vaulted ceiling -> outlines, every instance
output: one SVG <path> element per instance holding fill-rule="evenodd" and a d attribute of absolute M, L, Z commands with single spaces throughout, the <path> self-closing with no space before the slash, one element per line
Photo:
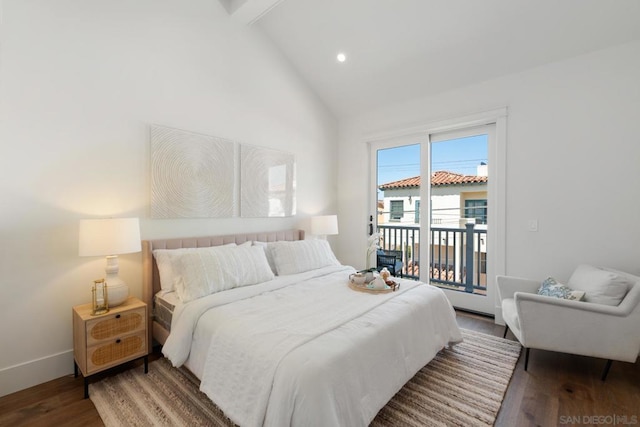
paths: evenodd
<path fill-rule="evenodd" d="M 307 0 L 220 0 L 234 17 L 259 29 L 273 42 L 335 115 L 342 117 L 480 82 L 589 52 L 640 39 L 640 0 Z M 348 57 L 342 64 L 335 57 L 341 51 Z"/>

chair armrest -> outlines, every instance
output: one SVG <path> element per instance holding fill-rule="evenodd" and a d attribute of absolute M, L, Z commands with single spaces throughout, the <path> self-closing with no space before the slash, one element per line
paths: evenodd
<path fill-rule="evenodd" d="M 514 294 L 517 292 L 524 292 L 534 294 L 536 294 L 542 282 L 539 281 L 528 279 L 511 276 L 503 276 L 499 275 L 495 277 L 497 281 L 498 294 L 500 301 L 509 298 L 514 298 Z"/>
<path fill-rule="evenodd" d="M 634 306 L 629 306 L 621 307 L 620 305 L 616 306 L 564 299 L 541 295 L 535 293 L 515 292 L 514 297 L 517 307 L 527 302 L 537 304 L 542 308 L 549 307 L 554 307 L 560 310 L 573 309 L 583 312 L 596 313 L 612 316 L 626 317 L 633 311 Z"/>

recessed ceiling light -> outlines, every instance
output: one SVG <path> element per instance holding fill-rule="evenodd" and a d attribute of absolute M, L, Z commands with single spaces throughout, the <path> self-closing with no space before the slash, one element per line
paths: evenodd
<path fill-rule="evenodd" d="M 346 60 L 346 55 L 343 53 L 341 52 L 337 54 L 337 60 L 340 62 L 345 62 Z"/>

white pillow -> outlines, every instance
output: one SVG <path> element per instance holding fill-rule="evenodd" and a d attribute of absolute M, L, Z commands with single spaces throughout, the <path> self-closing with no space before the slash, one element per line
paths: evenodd
<path fill-rule="evenodd" d="M 290 241 L 272 242 L 271 249 L 276 269 L 278 275 L 285 275 L 299 273 L 331 265 L 340 265 L 331 249 L 330 244 L 325 240 L 315 239 L 313 240 Z"/>
<path fill-rule="evenodd" d="M 200 251 L 188 252 L 180 256 L 180 276 L 176 281 L 176 291 L 182 302 L 188 302 L 207 295 L 232 288 L 260 283 L 273 279 L 274 275 L 269 266 L 264 251 L 261 247 L 241 245 L 234 248 L 216 247 L 204 248 Z"/>
<path fill-rule="evenodd" d="M 588 265 L 580 265 L 575 270 L 567 283 L 572 289 L 585 291 L 584 301 L 589 302 L 603 304 L 613 306 L 617 306 L 622 300 L 626 294 L 632 283 L 629 278 L 611 271 L 605 270 Z"/>
<path fill-rule="evenodd" d="M 273 252 L 272 247 L 273 242 L 271 243 L 257 241 L 253 241 L 253 245 L 257 246 L 262 247 L 265 252 L 266 257 L 270 267 L 274 274 L 277 274 L 277 271 L 275 263 L 273 256 Z"/>
<path fill-rule="evenodd" d="M 162 293 L 170 292 L 175 290 L 175 282 L 176 278 L 179 274 L 175 272 L 179 270 L 179 264 L 178 264 L 180 256 L 186 253 L 199 250 L 208 249 L 208 247 L 204 248 L 190 248 L 168 249 L 157 249 L 152 251 L 154 257 L 159 270 L 161 290 Z M 224 247 L 228 248 L 237 246 L 236 243 L 230 243 L 217 247 Z M 251 244 L 251 242 L 245 242 L 239 246 L 247 246 Z"/>
<path fill-rule="evenodd" d="M 196 250 L 199 248 L 182 248 L 180 249 L 159 249 L 153 250 L 153 257 L 154 255 L 158 267 L 160 278 L 161 292 L 164 293 L 170 292 L 175 290 L 174 284 L 176 275 L 175 272 L 176 268 L 174 266 L 175 262 L 181 255 L 190 251 Z"/>

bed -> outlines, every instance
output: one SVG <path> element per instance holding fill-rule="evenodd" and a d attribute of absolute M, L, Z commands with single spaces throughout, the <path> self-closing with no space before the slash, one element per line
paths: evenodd
<path fill-rule="evenodd" d="M 297 230 L 182 239 L 143 241 L 144 299 L 158 316 L 149 319 L 152 338 L 163 345 L 163 353 L 176 367 L 185 366 L 201 380 L 201 389 L 236 423 L 242 426 L 286 426 L 367 425 L 396 392 L 443 348 L 463 340 L 453 310 L 441 289 L 421 283 L 395 278 L 401 284 L 397 292 L 359 293 L 348 286 L 348 278 L 355 270 L 338 262 L 325 240 L 304 240 L 304 232 Z M 161 277 L 168 278 L 166 256 L 172 257 L 174 288 L 162 283 Z"/>

